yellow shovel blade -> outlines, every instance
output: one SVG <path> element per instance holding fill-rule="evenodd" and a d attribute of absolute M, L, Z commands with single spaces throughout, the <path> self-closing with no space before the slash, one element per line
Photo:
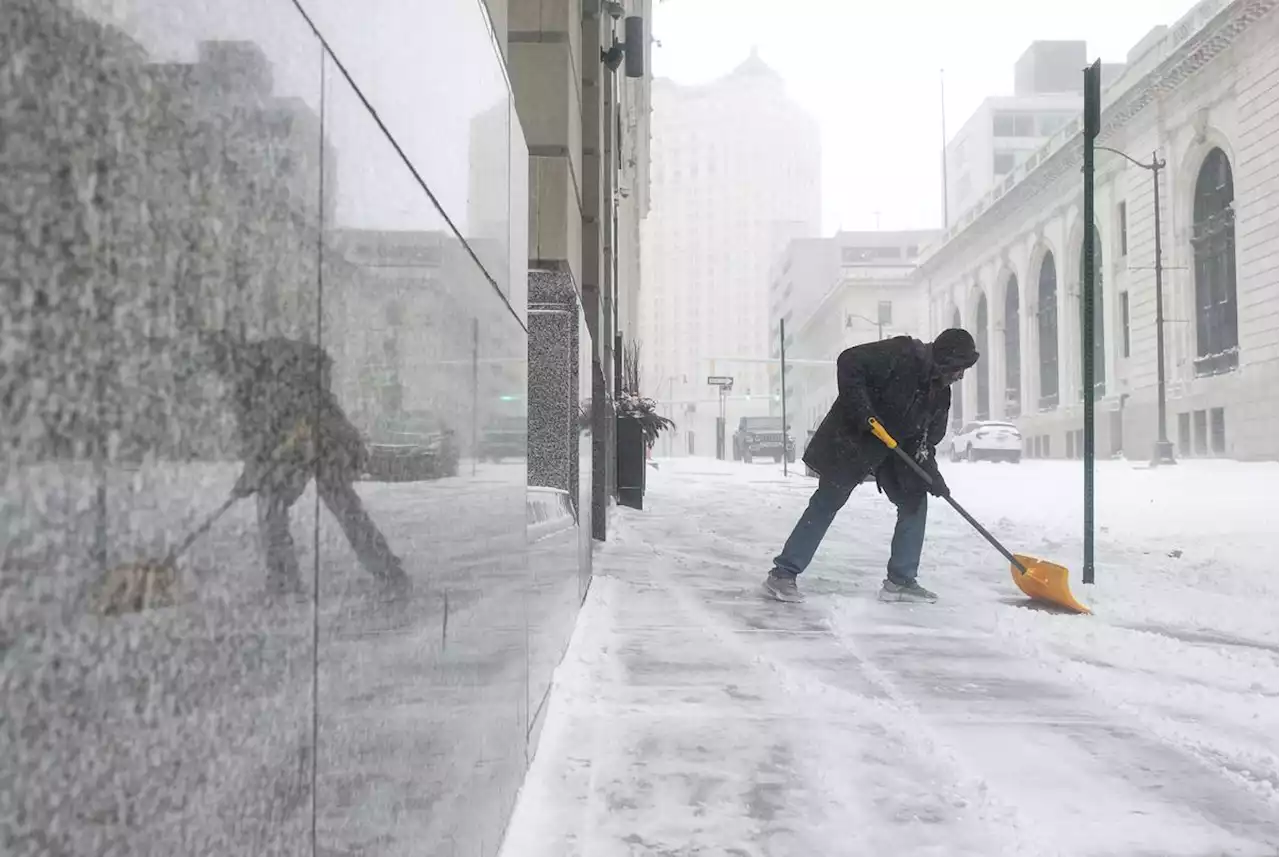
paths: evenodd
<path fill-rule="evenodd" d="M 1013 579 L 1018 588 L 1031 599 L 1055 605 L 1074 612 L 1091 614 L 1091 610 L 1075 599 L 1070 590 L 1068 579 L 1069 573 L 1067 568 L 1035 557 L 1014 554 L 1027 570 L 1025 574 L 1012 564 L 1010 566 Z"/>

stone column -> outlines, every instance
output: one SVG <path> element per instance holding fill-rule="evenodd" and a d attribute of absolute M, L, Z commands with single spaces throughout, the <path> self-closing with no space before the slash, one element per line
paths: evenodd
<path fill-rule="evenodd" d="M 565 490 L 576 505 L 579 494 L 578 435 L 579 391 L 578 362 L 579 301 L 571 279 L 567 274 L 555 271 L 530 271 L 529 278 L 528 334 L 528 484 Z"/>

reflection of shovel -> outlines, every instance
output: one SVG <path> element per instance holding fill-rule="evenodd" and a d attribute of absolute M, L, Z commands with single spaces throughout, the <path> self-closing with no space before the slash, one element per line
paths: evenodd
<path fill-rule="evenodd" d="M 95 611 L 105 615 L 113 615 L 172 605 L 175 601 L 176 577 L 176 560 L 224 514 L 241 496 L 232 494 L 210 515 L 161 560 L 146 560 L 114 567 L 106 573 L 95 597 Z"/>
<path fill-rule="evenodd" d="M 239 500 L 253 492 L 241 494 L 233 490 L 226 500 L 161 560 L 145 560 L 113 567 L 105 574 L 95 594 L 94 605 L 95 612 L 111 616 L 158 607 L 170 606 L 175 603 L 177 577 L 176 560 L 201 537 Z M 255 491 L 283 462 L 282 454 L 309 435 L 303 423 L 272 454 L 272 461 L 252 485 Z M 314 456 L 302 465 L 302 470 L 310 467 L 316 460 Z"/>
<path fill-rule="evenodd" d="M 948 494 L 944 499 L 995 548 L 1010 562 L 1012 578 L 1021 591 L 1034 600 L 1046 602 L 1079 613 L 1091 613 L 1089 608 L 1077 601 L 1072 594 L 1068 582 L 1068 570 L 1062 566 L 1029 556 L 1011 553 Z M 868 421 L 872 433 L 889 448 L 898 454 L 927 485 L 932 485 L 933 479 L 914 459 L 900 448 L 897 442 L 874 417 Z"/>

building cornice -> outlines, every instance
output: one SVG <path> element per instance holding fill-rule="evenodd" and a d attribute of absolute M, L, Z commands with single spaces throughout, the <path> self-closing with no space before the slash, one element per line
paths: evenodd
<path fill-rule="evenodd" d="M 1253 24 L 1275 11 L 1280 0 L 1234 0 L 1192 35 L 1155 68 L 1122 92 L 1103 109 L 1098 140 L 1102 142 L 1115 135 L 1156 100 L 1167 95 L 1193 77 L 1228 48 Z M 1060 145 L 1050 153 L 1032 155 L 1034 163 L 1022 179 L 1000 191 L 1000 185 L 991 192 L 995 197 L 988 206 L 959 227 L 952 227 L 949 238 L 926 255 L 919 264 L 918 274 L 928 277 L 984 239 L 1001 223 L 1017 214 L 1069 172 L 1078 171 L 1083 162 L 1083 141 L 1081 119 L 1077 118 L 1060 133 Z"/>

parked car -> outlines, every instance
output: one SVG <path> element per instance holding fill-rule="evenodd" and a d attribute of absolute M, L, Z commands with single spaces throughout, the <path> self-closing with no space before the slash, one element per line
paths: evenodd
<path fill-rule="evenodd" d="M 1023 443 L 1020 431 L 1010 422 L 988 420 L 971 422 L 963 426 L 954 436 L 951 443 L 951 461 L 966 460 L 970 461 L 989 460 L 1017 463 L 1021 461 Z"/>
<path fill-rule="evenodd" d="M 788 462 L 795 462 L 796 458 L 795 442 L 789 431 L 784 431 L 781 417 L 742 417 L 732 439 L 733 447 L 733 459 L 751 463 L 755 457 L 772 457 L 775 462 L 782 463 L 784 451 Z M 784 434 L 786 435 L 784 448 Z"/>
<path fill-rule="evenodd" d="M 380 419 L 369 436 L 367 444 L 368 454 L 365 478 L 373 481 L 392 482 L 418 481 L 456 476 L 459 471 L 460 452 L 454 432 L 440 420 L 428 412 L 407 412 L 396 416 Z"/>
<path fill-rule="evenodd" d="M 491 461 L 499 463 L 506 458 L 523 459 L 527 457 L 527 425 L 524 416 L 494 418 L 483 430 L 478 446 L 477 456 L 482 461 Z"/>

